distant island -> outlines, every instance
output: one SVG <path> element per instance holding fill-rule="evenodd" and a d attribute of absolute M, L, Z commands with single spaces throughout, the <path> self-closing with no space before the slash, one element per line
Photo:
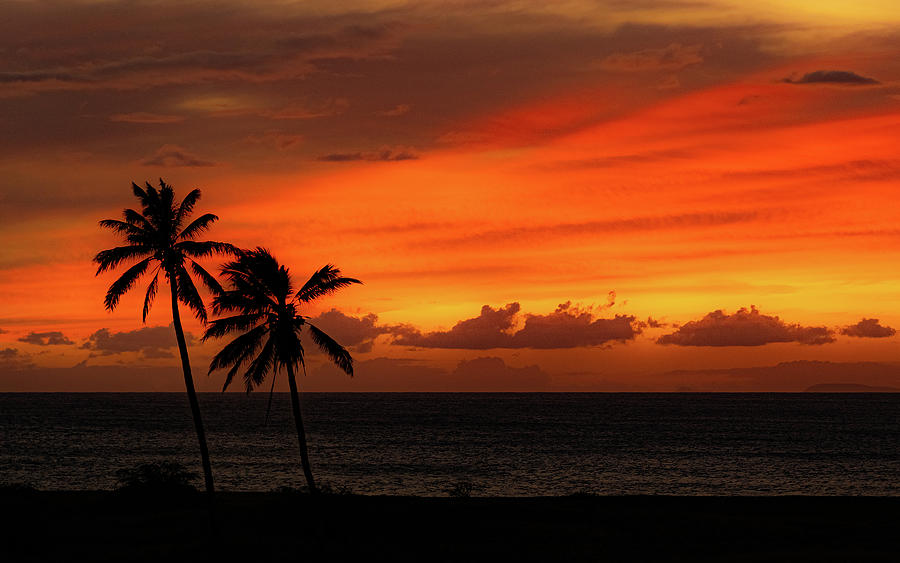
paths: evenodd
<path fill-rule="evenodd" d="M 813 385 L 805 389 L 805 392 L 817 393 L 891 393 L 900 392 L 900 388 L 884 386 L 873 386 L 851 383 L 826 383 Z"/>

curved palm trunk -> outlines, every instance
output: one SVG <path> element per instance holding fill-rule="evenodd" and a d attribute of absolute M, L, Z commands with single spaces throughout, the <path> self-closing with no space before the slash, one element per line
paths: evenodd
<path fill-rule="evenodd" d="M 213 514 L 214 508 L 214 486 L 208 449 L 198 401 L 194 386 L 184 333 L 179 314 L 176 282 L 174 276 L 170 276 L 173 323 L 181 359 L 186 389 L 195 427 L 199 442 L 206 489 L 211 521 L 214 532 L 216 528 Z"/>
<path fill-rule="evenodd" d="M 300 407 L 297 386 L 292 365 L 287 365 L 287 371 L 290 389 L 292 408 L 298 437 L 301 460 L 303 471 L 311 494 L 316 494 L 318 491 L 310 467 L 307 445 Z"/>

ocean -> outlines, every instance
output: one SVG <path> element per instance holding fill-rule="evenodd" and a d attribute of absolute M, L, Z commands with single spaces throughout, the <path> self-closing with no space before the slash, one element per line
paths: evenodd
<path fill-rule="evenodd" d="M 301 395 L 313 471 L 320 483 L 362 494 L 443 496 L 458 483 L 472 483 L 475 496 L 536 496 L 584 493 L 608 495 L 900 495 L 900 394 L 708 394 L 554 393 L 494 394 L 460 393 L 310 393 Z M 200 473 L 199 451 L 184 393 L 23 393 L 0 395 L 0 484 L 27 483 L 40 489 L 110 489 L 116 487 L 116 470 L 147 462 L 175 460 Z M 268 424 L 265 419 L 267 393 L 200 395 L 216 483 L 220 490 L 263 491 L 304 485 L 288 394 L 275 393 Z"/>

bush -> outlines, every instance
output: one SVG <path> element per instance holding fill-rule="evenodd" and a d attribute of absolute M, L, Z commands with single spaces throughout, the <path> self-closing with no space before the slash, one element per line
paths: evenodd
<path fill-rule="evenodd" d="M 345 485 L 333 485 L 327 482 L 321 482 L 317 485 L 319 494 L 326 495 L 349 496 L 354 494 L 352 487 Z M 298 487 L 283 485 L 272 489 L 272 492 L 285 495 L 309 495 L 309 488 L 305 485 Z"/>
<path fill-rule="evenodd" d="M 135 493 L 144 493 L 158 495 L 175 495 L 197 493 L 192 482 L 198 478 L 198 474 L 189 470 L 181 464 L 173 461 L 162 461 L 164 462 L 140 464 L 132 468 L 119 469 L 116 474 L 119 485 L 117 491 Z"/>
<path fill-rule="evenodd" d="M 467 498 L 471 497 L 472 493 L 482 488 L 469 480 L 461 480 L 454 483 L 444 491 L 451 497 L 456 498 Z"/>

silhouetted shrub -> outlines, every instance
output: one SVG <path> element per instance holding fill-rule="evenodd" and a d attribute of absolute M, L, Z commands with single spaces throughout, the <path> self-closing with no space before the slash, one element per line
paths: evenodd
<path fill-rule="evenodd" d="M 320 494 L 325 495 L 333 495 L 346 496 L 355 494 L 350 486 L 344 485 L 333 485 L 327 482 L 320 482 L 317 486 Z M 305 485 L 298 487 L 283 485 L 272 489 L 272 492 L 284 495 L 309 495 L 309 488 Z"/>
<path fill-rule="evenodd" d="M 194 494 L 196 490 L 192 483 L 199 475 L 189 470 L 181 464 L 173 461 L 162 461 L 164 462 L 140 464 L 132 468 L 119 469 L 116 474 L 119 485 L 117 491 L 125 493 L 133 493 L 150 495 L 173 496 Z"/>
<path fill-rule="evenodd" d="M 448 496 L 456 498 L 469 498 L 472 494 L 474 492 L 481 489 L 481 487 L 474 483 L 468 480 L 461 480 L 454 483 L 445 490 Z"/>

